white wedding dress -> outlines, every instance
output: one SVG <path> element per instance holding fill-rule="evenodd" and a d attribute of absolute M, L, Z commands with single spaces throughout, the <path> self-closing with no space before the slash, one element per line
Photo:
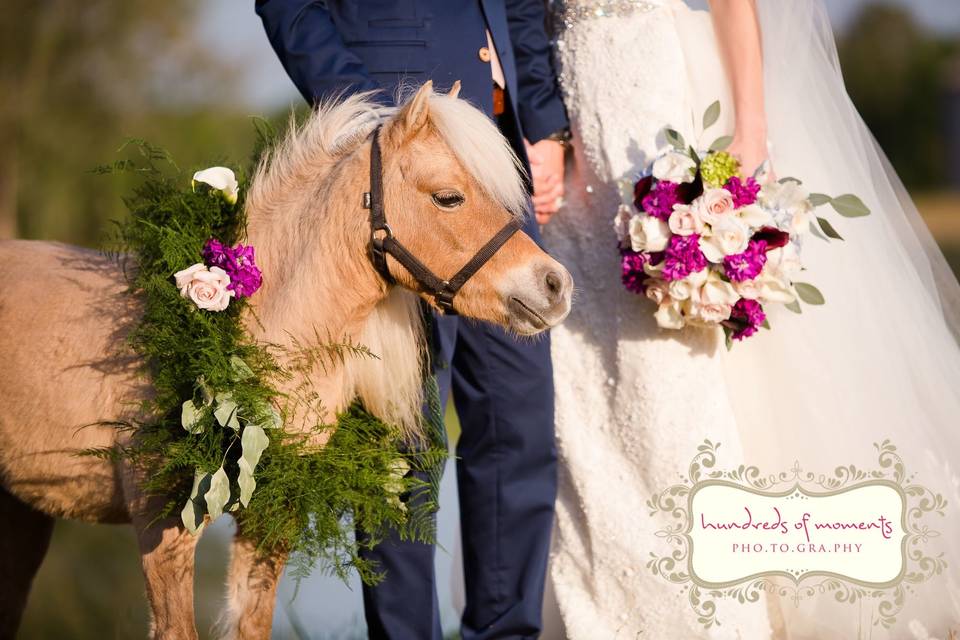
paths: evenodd
<path fill-rule="evenodd" d="M 570 317 L 552 333 L 560 480 L 543 636 L 580 639 L 809 638 L 910 638 L 906 624 L 917 618 L 942 639 L 944 623 L 960 623 L 956 586 L 960 576 L 955 562 L 942 582 L 919 588 L 893 630 L 858 627 L 864 608 L 813 597 L 801 606 L 764 598 L 752 604 L 718 600 L 719 625 L 704 630 L 681 587 L 653 574 L 646 566 L 652 552 L 662 556 L 674 549 L 655 533 L 668 523 L 650 516 L 646 501 L 680 479 L 703 440 L 721 443 L 722 467 L 734 468 L 744 460 L 770 471 L 784 471 L 796 460 L 809 466 L 872 465 L 872 444 L 890 436 L 913 467 L 940 469 L 925 479 L 958 508 L 956 462 L 960 455 L 960 350 L 953 335 L 960 290 L 846 98 L 821 4 L 814 0 L 760 0 L 774 170 L 803 178 L 815 192 L 859 194 L 875 211 L 872 217 L 843 223 L 847 242 L 804 246 L 804 260 L 829 302 L 801 316 L 774 310 L 769 317 L 774 329 L 725 351 L 720 331 L 688 328 L 680 332 L 658 330 L 648 301 L 623 289 L 612 220 L 636 174 L 665 142 L 657 136 L 667 124 L 704 147 L 721 134 L 732 133 L 730 100 L 709 12 L 692 10 L 679 0 L 569 0 L 555 9 L 559 73 L 574 133 L 573 167 L 568 166 L 567 204 L 543 230 L 548 248 L 572 273 L 577 289 Z M 720 98 L 725 118 L 704 138 L 699 128 L 703 109 Z M 945 537 L 960 538 L 955 516 L 946 523 Z M 801 53 L 819 66 L 786 58 Z M 960 559 L 954 546 L 947 556 Z"/>

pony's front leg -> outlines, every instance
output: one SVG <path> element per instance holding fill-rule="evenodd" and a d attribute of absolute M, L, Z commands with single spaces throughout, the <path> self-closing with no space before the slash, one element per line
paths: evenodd
<path fill-rule="evenodd" d="M 194 640 L 198 639 L 194 615 L 194 586 L 195 552 L 198 537 L 192 534 L 183 527 L 178 519 L 169 518 L 155 521 L 151 517 L 134 515 L 133 522 L 138 540 L 148 600 L 151 608 L 150 639 L 155 640 Z"/>
<path fill-rule="evenodd" d="M 230 640 L 268 640 L 270 636 L 277 589 L 287 558 L 286 553 L 268 553 L 257 549 L 257 545 L 238 529 L 231 546 L 231 554 L 227 580 L 227 610 L 220 622 L 221 637 Z"/>

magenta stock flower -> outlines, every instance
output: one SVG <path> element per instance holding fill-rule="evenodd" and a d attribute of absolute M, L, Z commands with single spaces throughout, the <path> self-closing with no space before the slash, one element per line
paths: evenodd
<path fill-rule="evenodd" d="M 645 292 L 645 282 L 648 276 L 643 269 L 648 257 L 645 254 L 633 251 L 630 249 L 621 249 L 621 258 L 622 280 L 623 284 L 628 291 L 640 294 Z"/>
<path fill-rule="evenodd" d="M 230 277 L 230 283 L 228 289 L 233 290 L 238 298 L 248 297 L 254 294 L 262 285 L 262 273 L 255 263 L 254 247 L 240 244 L 233 248 L 223 245 L 217 238 L 210 238 L 203 249 L 202 255 L 207 265 L 219 267 L 225 271 Z"/>
<path fill-rule="evenodd" d="M 641 208 L 650 215 L 658 218 L 662 220 L 667 221 L 672 213 L 674 204 L 681 203 L 678 184 L 667 181 L 660 181 L 641 199 Z"/>
<path fill-rule="evenodd" d="M 206 243 L 201 253 L 204 260 L 208 267 L 212 267 L 216 266 L 227 271 L 231 261 L 230 248 L 225 246 L 217 238 L 210 238 Z"/>
<path fill-rule="evenodd" d="M 758 194 L 761 188 L 760 184 L 752 177 L 743 180 L 738 176 L 732 176 L 723 187 L 732 195 L 735 208 L 740 208 L 754 204 L 757 200 Z"/>
<path fill-rule="evenodd" d="M 733 340 L 742 340 L 755 334 L 765 320 L 766 316 L 760 303 L 755 300 L 741 298 L 734 306 L 730 316 L 730 322 L 734 326 L 734 330 L 731 336 Z"/>
<path fill-rule="evenodd" d="M 669 244 L 664 253 L 664 264 L 662 275 L 665 280 L 680 280 L 692 273 L 698 272 L 706 268 L 707 260 L 699 246 L 700 235 L 692 234 L 688 236 L 675 235 L 671 237 Z"/>
<path fill-rule="evenodd" d="M 750 240 L 747 250 L 739 254 L 726 256 L 723 261 L 725 275 L 732 281 L 741 282 L 754 279 L 759 275 L 767 260 L 766 252 L 768 244 L 762 240 Z"/>

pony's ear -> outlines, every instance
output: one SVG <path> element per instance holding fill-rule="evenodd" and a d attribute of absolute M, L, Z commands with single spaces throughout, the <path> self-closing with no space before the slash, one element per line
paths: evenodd
<path fill-rule="evenodd" d="M 418 132 L 427 124 L 429 117 L 429 99 L 433 93 L 433 85 L 432 80 L 428 80 L 420 88 L 412 98 L 408 100 L 397 115 L 394 121 L 393 134 L 398 143 L 410 138 Z"/>
<path fill-rule="evenodd" d="M 450 90 L 448 95 L 452 98 L 458 98 L 461 88 L 461 80 L 456 80 Z"/>

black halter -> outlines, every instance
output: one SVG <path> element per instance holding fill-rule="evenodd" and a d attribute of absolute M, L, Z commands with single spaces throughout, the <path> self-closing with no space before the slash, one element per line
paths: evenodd
<path fill-rule="evenodd" d="M 370 167 L 370 191 L 364 194 L 364 206 L 370 209 L 371 238 L 370 243 L 370 256 L 373 266 L 385 281 L 393 285 L 395 281 L 388 268 L 387 254 L 395 258 L 434 299 L 436 304 L 444 313 L 454 315 L 453 300 L 459 290 L 520 228 L 519 222 L 513 218 L 490 240 L 455 274 L 447 280 L 438 277 L 397 240 L 386 220 L 383 192 L 383 171 L 378 127 L 373 134 Z"/>

